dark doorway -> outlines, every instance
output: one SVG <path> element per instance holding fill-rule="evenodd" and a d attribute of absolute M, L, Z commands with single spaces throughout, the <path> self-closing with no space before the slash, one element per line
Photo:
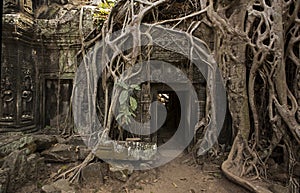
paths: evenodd
<path fill-rule="evenodd" d="M 63 79 L 59 80 L 55 79 L 46 79 L 45 82 L 45 114 L 44 126 L 48 125 L 49 126 L 54 126 L 58 125 L 63 121 L 65 120 L 66 116 L 68 113 L 70 106 L 70 100 L 72 92 L 72 80 L 70 79 Z"/>
<path fill-rule="evenodd" d="M 180 102 L 178 97 L 174 91 L 158 91 L 156 96 L 156 100 L 160 102 L 164 105 L 162 107 L 158 106 L 157 109 L 157 122 L 158 122 L 162 123 L 163 121 L 159 115 L 162 110 L 161 108 L 164 106 L 167 111 L 167 115 L 165 121 L 162 126 L 157 132 L 157 144 L 159 145 L 163 144 L 169 140 L 175 133 L 176 132 L 180 122 L 181 114 Z"/>

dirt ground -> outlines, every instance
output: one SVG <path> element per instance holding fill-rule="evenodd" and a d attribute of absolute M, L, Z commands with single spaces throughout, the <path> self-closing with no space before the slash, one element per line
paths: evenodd
<path fill-rule="evenodd" d="M 159 168 L 159 177 L 156 183 L 153 183 L 144 185 L 142 190 L 136 190 L 132 192 L 137 193 L 198 193 L 202 192 L 213 193 L 247 193 L 247 191 L 237 186 L 226 179 L 222 174 L 218 165 L 212 164 L 207 165 L 202 169 L 194 164 L 185 163 L 186 157 L 182 156 L 173 161 L 166 165 Z"/>
<path fill-rule="evenodd" d="M 82 191 L 85 193 L 101 193 L 116 192 L 139 193 L 248 193 L 248 191 L 228 181 L 222 173 L 219 165 L 212 163 L 205 163 L 201 166 L 196 164 L 195 163 L 190 155 L 181 155 L 181 156 L 172 161 L 167 164 L 160 167 L 144 173 L 137 174 L 138 178 L 135 177 L 128 185 L 126 188 L 116 188 L 116 186 L 121 186 L 125 183 L 117 184 L 111 181 L 102 187 L 98 190 L 92 189 L 83 189 Z"/>
<path fill-rule="evenodd" d="M 82 160 L 73 161 L 57 162 L 49 160 L 42 156 L 44 151 L 40 153 L 41 162 L 35 173 L 29 174 L 33 177 L 29 179 L 26 184 L 16 185 L 13 193 L 100 193 L 203 193 L 245 193 L 250 192 L 243 188 L 229 181 L 223 174 L 220 168 L 221 165 L 228 155 L 228 153 L 225 148 L 221 147 L 217 153 L 216 150 L 209 151 L 205 156 L 197 157 L 197 164 L 191 153 L 183 153 L 177 158 L 166 164 L 154 169 L 139 171 L 115 171 L 110 168 L 108 164 L 97 158 L 87 166 L 91 166 L 89 170 L 81 173 L 79 182 L 70 185 L 68 180 L 61 177 L 57 178 L 61 174 L 81 164 Z M 282 186 L 285 184 L 278 184 L 270 178 L 265 185 L 262 180 L 257 180 L 257 184 L 273 190 L 278 193 L 288 192 L 286 188 Z M 58 191 L 45 191 L 45 186 L 50 186 L 60 181 Z M 162 156 L 166 157 L 171 155 L 175 152 L 171 151 L 160 152 Z M 154 161 L 144 162 L 144 167 L 149 167 Z M 77 144 L 77 138 L 71 139 L 72 143 Z M 63 177 L 67 178 L 73 174 L 72 172 Z M 64 151 L 66 157 L 70 151 Z M 53 146 L 57 146 L 61 143 L 57 143 Z M 279 169 L 274 172 L 278 173 Z M 61 145 L 66 145 L 66 142 Z M 283 189 L 278 189 L 280 187 Z"/>

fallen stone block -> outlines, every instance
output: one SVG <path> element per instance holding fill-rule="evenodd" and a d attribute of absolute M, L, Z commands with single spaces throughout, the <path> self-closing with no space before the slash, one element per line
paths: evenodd
<path fill-rule="evenodd" d="M 69 182 L 65 179 L 62 179 L 58 180 L 54 182 L 53 183 L 48 185 L 44 185 L 42 188 L 42 193 L 76 193 L 76 192 L 75 188 L 71 186 Z"/>
<path fill-rule="evenodd" d="M 82 181 L 83 185 L 85 185 L 92 188 L 97 188 L 104 184 L 104 177 L 108 175 L 108 164 L 106 163 L 97 162 L 95 163 L 91 163 L 82 169 L 81 173 Z"/>
<path fill-rule="evenodd" d="M 55 145 L 51 147 L 51 148 L 44 151 L 40 154 L 44 157 L 46 163 L 47 162 L 61 162 L 65 163 L 70 162 L 75 162 L 79 160 L 83 160 L 88 154 L 91 151 L 84 146 L 77 146 L 65 144 L 55 144 Z"/>

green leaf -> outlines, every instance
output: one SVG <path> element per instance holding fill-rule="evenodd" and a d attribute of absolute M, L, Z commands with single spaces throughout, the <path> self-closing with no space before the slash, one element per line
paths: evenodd
<path fill-rule="evenodd" d="M 122 88 L 126 90 L 128 90 L 128 88 L 129 88 L 127 84 L 123 82 L 117 82 L 116 84 Z"/>
<path fill-rule="evenodd" d="M 141 90 L 139 85 L 135 84 L 134 84 L 129 87 L 135 90 Z"/>
<path fill-rule="evenodd" d="M 125 117 L 125 124 L 129 125 L 127 124 L 131 123 L 131 121 L 129 117 Z"/>
<path fill-rule="evenodd" d="M 121 118 L 123 118 L 121 117 L 125 115 L 122 113 L 118 114 L 118 116 L 116 118 L 116 120 L 119 120 Z"/>
<path fill-rule="evenodd" d="M 127 105 L 123 104 L 124 105 L 120 105 L 120 113 L 121 111 L 124 115 L 124 113 L 128 107 Z"/>
<path fill-rule="evenodd" d="M 133 110 L 131 111 L 135 111 L 137 108 L 137 103 L 136 99 L 130 96 L 130 108 Z"/>
<path fill-rule="evenodd" d="M 125 103 L 127 101 L 128 97 L 128 91 L 127 90 L 123 90 L 120 95 L 119 98 L 119 102 L 121 105 Z"/>
<path fill-rule="evenodd" d="M 125 111 L 124 112 L 125 116 L 127 117 L 131 116 L 131 113 L 128 107 L 127 107 Z"/>

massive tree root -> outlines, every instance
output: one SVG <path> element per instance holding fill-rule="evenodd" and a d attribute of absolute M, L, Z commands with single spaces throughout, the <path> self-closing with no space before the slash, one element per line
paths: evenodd
<path fill-rule="evenodd" d="M 291 91 L 293 84 L 287 84 L 296 79 L 295 76 L 289 77 L 291 73 L 285 70 L 295 68 L 294 65 L 299 66 L 299 54 L 297 59 L 293 53 L 296 47 L 299 49 L 299 45 L 295 45 L 295 30 L 298 30 L 297 35 L 299 40 L 299 24 L 295 23 L 299 9 L 299 1 L 258 1 L 250 2 L 247 7 L 247 14 L 243 15 L 248 19 L 241 30 L 247 37 L 246 48 L 239 46 L 245 52 L 237 54 L 238 62 L 242 62 L 246 65 L 248 79 L 245 78 L 244 86 L 237 82 L 236 83 L 241 90 L 248 90 L 248 95 L 241 94 L 244 100 L 248 100 L 251 111 L 250 117 L 239 123 L 236 121 L 244 120 L 238 117 L 247 115 L 236 108 L 235 100 L 229 100 L 230 110 L 233 120 L 233 126 L 242 131 L 240 136 L 236 138 L 228 158 L 223 164 L 222 168 L 226 176 L 250 190 L 254 192 L 267 192 L 270 190 L 257 189 L 258 186 L 251 185 L 240 177 L 247 176 L 262 177 L 267 178 L 266 171 L 268 169 L 266 164 L 274 149 L 281 144 L 286 148 L 289 161 L 285 164 L 289 177 L 286 181 L 286 185 L 289 185 L 290 191 L 295 192 L 299 191 L 299 184 L 295 186 L 298 177 L 288 171 L 294 166 L 299 158 L 295 157 L 297 149 L 299 146 L 299 123 L 295 119 L 299 102 L 292 93 L 297 94 L 298 90 Z M 253 128 L 253 133 L 249 133 L 250 131 L 248 120 L 252 122 Z M 238 56 L 245 53 L 246 59 Z M 230 98 L 236 94 L 228 92 Z M 232 64 L 236 61 L 228 59 Z M 247 89 L 244 87 L 248 81 Z M 231 44 L 225 44 L 225 48 Z M 243 161 L 238 164 L 242 157 Z M 244 122 L 248 127 L 243 126 Z M 293 148 L 291 144 L 295 145 Z"/>
<path fill-rule="evenodd" d="M 104 126 L 103 136 L 107 135 L 113 127 L 113 110 L 117 105 L 113 97 L 118 97 L 120 90 L 113 90 L 111 82 L 118 82 L 123 71 L 138 61 L 149 59 L 150 45 L 146 51 L 141 49 L 140 33 L 132 34 L 136 38 L 120 40 L 125 37 L 123 32 L 113 39 L 112 35 L 115 31 L 124 29 L 129 26 L 139 28 L 142 22 L 154 26 L 159 24 L 169 28 L 186 32 L 201 39 L 210 47 L 222 73 L 227 91 L 227 96 L 232 123 L 231 127 L 234 134 L 234 142 L 227 160 L 222 165 L 222 170 L 229 179 L 254 192 L 271 192 L 268 190 L 254 185 L 253 180 L 257 179 L 268 178 L 268 161 L 272 156 L 275 149 L 282 146 L 284 150 L 280 154 L 289 157 L 280 163 L 288 174 L 286 181 L 292 191 L 297 192 L 299 188 L 299 177 L 293 172 L 295 165 L 299 164 L 299 159 L 300 129 L 300 56 L 299 49 L 300 35 L 299 0 L 236 0 L 232 1 L 194 0 L 181 1 L 171 0 L 134 0 L 130 1 L 120 0 L 115 5 L 102 29 L 102 34 L 95 37 L 94 41 L 101 37 L 105 39 L 109 48 L 119 54 L 107 55 L 102 55 L 105 66 L 105 74 L 102 78 L 102 88 L 105 94 L 103 112 L 101 113 Z M 119 52 L 125 41 L 133 41 L 133 48 L 125 53 Z M 207 107 L 205 124 L 209 124 L 211 108 Z M 83 42 L 83 52 L 92 42 Z M 131 73 L 125 79 L 135 75 Z M 113 96 L 107 93 L 113 91 Z M 94 80 L 96 85 L 99 80 Z M 208 101 L 206 105 L 212 105 Z"/>

